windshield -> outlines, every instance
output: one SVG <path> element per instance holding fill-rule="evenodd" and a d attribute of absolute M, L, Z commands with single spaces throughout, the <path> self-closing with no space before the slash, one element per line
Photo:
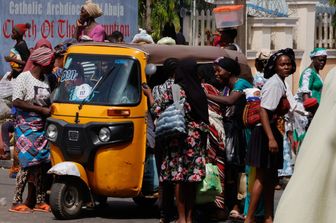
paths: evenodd
<path fill-rule="evenodd" d="M 80 103 L 84 100 L 86 104 L 111 105 L 134 105 L 139 103 L 140 99 L 140 74 L 139 63 L 135 60 L 131 58 L 127 58 L 104 55 L 94 55 L 70 54 L 67 58 L 64 67 L 59 86 L 56 90 L 53 98 L 53 102 L 72 103 Z"/>

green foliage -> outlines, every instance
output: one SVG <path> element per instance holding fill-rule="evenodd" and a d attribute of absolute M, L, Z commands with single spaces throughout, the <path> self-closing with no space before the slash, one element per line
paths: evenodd
<path fill-rule="evenodd" d="M 153 30 L 152 36 L 154 39 L 156 41 L 161 38 L 161 34 L 165 23 L 170 22 L 172 22 L 177 29 L 180 27 L 178 12 L 176 8 L 176 1 L 172 0 L 152 0 L 151 9 L 152 10 L 151 15 L 152 30 Z"/>
<path fill-rule="evenodd" d="M 330 5 L 334 5 L 335 7 L 336 3 L 336 0 L 329 0 Z"/>

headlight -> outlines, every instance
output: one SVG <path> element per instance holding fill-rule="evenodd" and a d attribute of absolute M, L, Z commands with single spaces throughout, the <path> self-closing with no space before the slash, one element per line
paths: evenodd
<path fill-rule="evenodd" d="M 98 137 L 99 137 L 100 141 L 104 142 L 108 142 L 110 140 L 111 134 L 110 130 L 106 127 L 104 127 L 100 129 Z"/>
<path fill-rule="evenodd" d="M 55 142 L 57 138 L 58 132 L 56 125 L 52 124 L 51 124 L 49 125 L 48 126 L 46 131 L 46 135 L 49 140 L 53 142 Z"/>

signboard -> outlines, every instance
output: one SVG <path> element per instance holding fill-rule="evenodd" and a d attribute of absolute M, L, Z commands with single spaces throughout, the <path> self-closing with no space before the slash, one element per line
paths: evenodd
<path fill-rule="evenodd" d="M 20 23 L 30 23 L 31 27 L 26 33 L 24 38 L 29 48 L 33 47 L 38 40 L 42 38 L 47 38 L 54 46 L 66 39 L 71 38 L 75 28 L 76 21 L 79 17 L 81 7 L 85 2 L 85 0 L 9 0 L 5 1 L 1 1 L 0 16 L 1 31 L 0 46 L 0 76 L 10 69 L 8 63 L 4 61 L 4 56 L 9 55 L 10 49 L 15 45 L 15 41 L 11 39 L 11 33 L 14 25 Z M 103 11 L 104 15 L 96 19 L 96 22 L 103 25 L 107 34 L 111 34 L 113 31 L 117 30 L 123 33 L 126 42 L 131 41 L 133 37 L 138 31 L 138 1 L 134 0 L 94 0 L 95 3 L 99 4 Z"/>

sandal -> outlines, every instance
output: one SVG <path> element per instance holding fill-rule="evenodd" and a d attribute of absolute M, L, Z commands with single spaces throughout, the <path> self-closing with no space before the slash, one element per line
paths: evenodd
<path fill-rule="evenodd" d="M 13 205 L 8 211 L 10 212 L 21 213 L 25 214 L 32 213 L 32 211 L 27 205 L 23 204 L 16 204 L 18 205 Z"/>
<path fill-rule="evenodd" d="M 33 210 L 36 211 L 43 212 L 47 212 L 48 214 L 51 210 L 49 205 L 45 203 L 41 204 L 39 204 L 35 206 Z"/>
<path fill-rule="evenodd" d="M 240 214 L 239 212 L 235 210 L 231 210 L 229 214 L 229 218 L 233 220 L 245 220 L 245 219 L 244 215 Z"/>
<path fill-rule="evenodd" d="M 10 160 L 11 159 L 10 152 L 9 151 L 5 151 L 4 154 L 0 155 L 0 160 Z"/>

